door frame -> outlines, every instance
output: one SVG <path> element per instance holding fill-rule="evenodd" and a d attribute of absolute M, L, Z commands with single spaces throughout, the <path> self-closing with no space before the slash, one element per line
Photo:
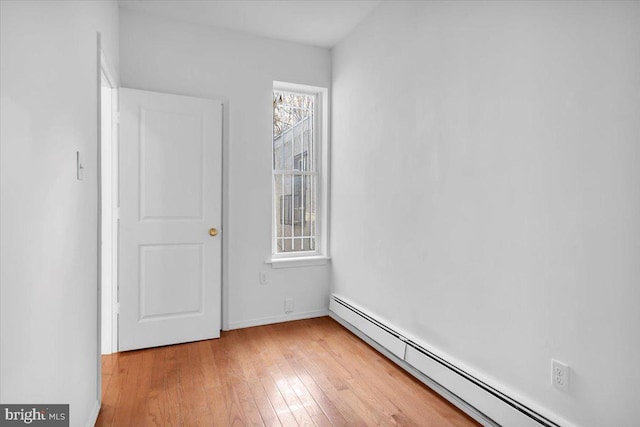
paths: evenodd
<path fill-rule="evenodd" d="M 100 48 L 99 93 L 98 107 L 99 111 L 98 179 L 99 190 L 98 194 L 99 260 L 99 278 L 100 282 L 99 297 L 99 327 L 100 333 L 98 339 L 99 354 L 110 354 L 117 351 L 117 327 L 118 323 L 117 296 L 118 270 L 117 266 L 118 256 L 118 207 L 119 203 L 118 188 L 118 91 L 119 84 L 117 73 L 103 50 Z M 104 179 L 109 179 L 111 186 L 111 201 L 110 218 L 103 218 L 102 212 L 105 196 L 102 183 Z M 102 95 L 103 81 L 111 90 L 111 100 L 110 111 L 105 113 L 102 108 Z M 111 272 L 111 283 L 104 283 L 103 261 L 106 257 L 110 257 Z M 103 232 L 103 221 L 111 219 L 111 234 L 106 236 Z M 110 141 L 103 141 L 102 130 L 105 125 L 111 128 Z M 102 250 L 104 238 L 111 250 L 106 253 Z M 111 123 L 104 123 L 105 119 Z"/>
<path fill-rule="evenodd" d="M 99 368 L 101 368 L 101 356 L 118 352 L 118 319 L 119 307 L 118 292 L 119 206 L 119 93 L 120 82 L 118 74 L 110 61 L 101 47 L 100 34 L 98 32 L 98 53 L 99 57 L 98 78 L 98 218 L 98 317 L 97 321 L 98 332 L 97 343 Z M 101 130 L 102 123 L 101 92 L 103 74 L 112 89 L 112 127 L 111 138 L 112 148 L 111 152 L 113 200 L 113 216 L 114 220 L 112 245 L 113 253 L 112 264 L 113 268 L 111 285 L 102 282 L 102 247 L 100 239 L 102 238 L 102 179 L 104 171 L 102 169 L 102 135 Z M 227 141 L 225 133 L 228 117 L 225 113 L 225 102 L 221 101 L 222 110 L 221 161 L 221 230 L 227 229 L 228 214 L 227 209 L 228 193 L 226 185 L 228 181 L 228 158 Z M 223 232 L 220 237 L 222 241 L 221 248 L 221 276 L 220 321 L 222 331 L 229 330 L 229 320 L 226 257 L 228 241 Z M 100 388 L 101 374 L 101 369 L 99 369 L 98 387 Z M 102 339 L 105 334 L 107 344 L 103 345 Z M 102 310 L 104 306 L 111 307 L 111 310 Z"/>

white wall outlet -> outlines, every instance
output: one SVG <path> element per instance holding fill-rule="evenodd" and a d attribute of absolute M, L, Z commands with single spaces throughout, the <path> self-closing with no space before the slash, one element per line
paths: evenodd
<path fill-rule="evenodd" d="M 569 384 L 570 370 L 568 365 L 559 361 L 552 359 L 552 385 L 558 389 L 563 391 L 568 392 L 569 388 Z"/>
<path fill-rule="evenodd" d="M 268 282 L 268 277 L 267 272 L 261 271 L 259 274 L 259 283 L 262 285 L 266 285 Z"/>
<path fill-rule="evenodd" d="M 290 313 L 294 311 L 294 302 L 293 298 L 286 298 L 285 301 L 284 305 L 284 309 L 285 313 Z"/>

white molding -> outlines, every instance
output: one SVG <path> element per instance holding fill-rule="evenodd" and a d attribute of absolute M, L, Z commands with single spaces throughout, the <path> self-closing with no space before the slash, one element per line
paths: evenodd
<path fill-rule="evenodd" d="M 302 256 L 300 257 L 278 258 L 273 258 L 265 261 L 265 264 L 270 264 L 272 268 L 290 268 L 303 267 L 325 265 L 332 259 L 327 256 Z"/>
<path fill-rule="evenodd" d="M 100 70 L 101 76 L 104 76 L 111 91 L 111 109 L 110 113 L 111 141 L 109 142 L 110 158 L 106 160 L 110 165 L 108 173 L 111 176 L 112 186 L 111 196 L 114 210 L 112 218 L 111 249 L 112 275 L 111 289 L 109 293 L 111 300 L 108 304 L 110 308 L 109 313 L 101 313 L 100 324 L 100 328 L 105 322 L 109 325 L 105 329 L 106 335 L 101 334 L 100 344 L 101 354 L 111 354 L 117 351 L 118 334 L 117 327 L 117 294 L 118 226 L 118 181 L 117 172 L 118 168 L 117 164 L 118 156 L 118 93 L 119 79 L 116 71 L 104 50 L 100 49 Z M 102 348 L 102 339 L 107 335 L 109 344 L 105 348 Z M 101 174 L 106 173 L 101 167 Z M 100 119 L 102 121 L 102 113 Z M 104 282 L 101 287 L 105 285 Z"/>
<path fill-rule="evenodd" d="M 386 349 L 398 358 L 403 359 L 406 353 L 406 338 L 403 336 L 387 329 L 385 329 L 384 324 L 377 324 L 364 317 L 360 314 L 345 306 L 337 302 L 336 298 L 331 298 L 329 308 L 331 314 L 335 314 L 349 323 Z"/>
<path fill-rule="evenodd" d="M 312 311 L 300 313 L 286 314 L 280 315 L 240 321 L 230 321 L 228 330 L 240 329 L 245 328 L 286 322 L 290 321 L 308 319 L 320 317 L 324 317 L 329 315 L 329 309 L 324 309 L 322 310 Z"/>
<path fill-rule="evenodd" d="M 119 88 L 119 82 L 118 73 L 117 73 L 103 50 L 101 48 L 100 53 L 100 61 L 101 67 L 104 72 L 107 79 L 109 83 L 112 88 Z"/>
<path fill-rule="evenodd" d="M 313 95 L 318 94 L 322 92 L 327 90 L 325 87 L 302 84 L 280 81 L 273 81 L 273 87 L 275 90 L 288 91 Z"/>
<path fill-rule="evenodd" d="M 96 400 L 87 420 L 86 427 L 91 427 L 95 426 L 100 410 L 101 406 L 100 401 Z"/>

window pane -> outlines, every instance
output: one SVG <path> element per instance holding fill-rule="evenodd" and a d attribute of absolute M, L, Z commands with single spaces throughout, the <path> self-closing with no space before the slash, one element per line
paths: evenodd
<path fill-rule="evenodd" d="M 273 104 L 273 183 L 274 229 L 275 249 L 276 253 L 283 252 L 314 251 L 316 238 L 316 213 L 317 205 L 315 152 L 314 141 L 314 109 L 315 97 L 311 95 L 274 91 Z"/>
<path fill-rule="evenodd" d="M 296 134 L 300 134 L 302 129 L 307 127 L 300 128 L 299 126 L 304 122 L 311 122 L 310 118 L 313 116 L 315 97 L 311 95 L 280 91 L 274 91 L 273 102 L 273 107 L 274 111 L 273 118 L 273 130 L 274 140 L 277 135 L 281 135 L 296 127 Z"/>

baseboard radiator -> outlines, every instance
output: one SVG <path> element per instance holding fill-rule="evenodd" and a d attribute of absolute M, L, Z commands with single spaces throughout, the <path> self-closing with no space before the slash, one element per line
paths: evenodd
<path fill-rule="evenodd" d="M 560 427 L 560 425 L 456 366 L 438 355 L 395 330 L 392 326 L 376 318 L 357 305 L 334 293 L 330 300 L 330 316 L 385 355 L 484 426 L 553 427 Z"/>

